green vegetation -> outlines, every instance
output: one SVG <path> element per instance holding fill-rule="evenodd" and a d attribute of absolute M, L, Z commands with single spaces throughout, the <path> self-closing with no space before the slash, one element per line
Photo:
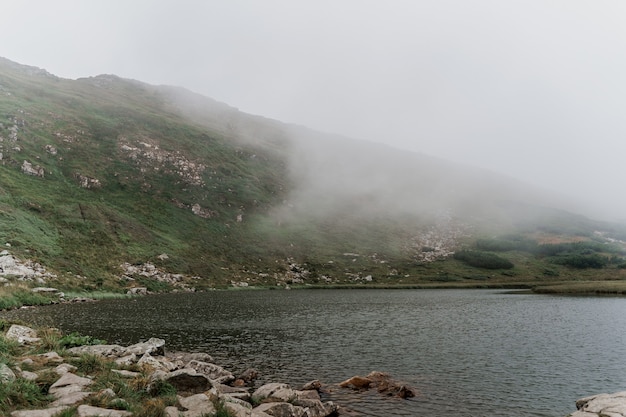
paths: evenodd
<path fill-rule="evenodd" d="M 313 198 L 297 199 L 315 185 L 298 181 L 309 173 L 291 158 L 302 143 L 337 139 L 298 130 L 302 138 L 290 139 L 288 126 L 238 111 L 178 89 L 155 87 L 107 75 L 71 81 L 32 72 L 0 59 L 0 153 L 0 244 L 17 258 L 38 263 L 57 276 L 49 283 L 65 293 L 65 299 L 124 297 L 130 287 L 145 287 L 150 292 L 168 292 L 184 287 L 199 290 L 230 287 L 232 282 L 245 282 L 252 286 L 420 286 L 429 284 L 474 285 L 478 282 L 496 285 L 585 278 L 622 279 L 626 268 L 626 255 L 620 239 L 626 240 L 626 226 L 595 221 L 560 210 L 505 200 L 490 188 L 467 188 L 467 198 L 430 206 L 430 200 L 451 189 L 466 188 L 471 172 L 423 157 L 380 153 L 370 161 L 349 165 L 378 166 L 379 160 L 393 159 L 384 175 L 399 172 L 389 183 L 398 182 L 401 193 L 378 196 L 365 192 L 332 189 L 343 178 L 332 178 Z M 9 286 L 0 290 L 0 309 L 59 302 L 58 296 L 31 293 L 35 281 L 22 282 L 19 276 L 8 276 Z M 321 168 L 346 161 L 330 151 L 323 154 Z M 399 165 L 424 167 L 415 181 Z M 422 178 L 440 178 L 457 169 L 449 183 L 428 182 Z M 154 268 L 128 274 L 122 265 Z M 37 175 L 21 172 L 26 160 Z M 177 276 L 157 280 L 151 271 Z M 401 194 L 418 194 L 406 201 Z"/>
<path fill-rule="evenodd" d="M 487 269 L 510 269 L 514 267 L 513 263 L 495 254 L 486 252 L 463 250 L 454 254 L 454 259 L 456 259 L 464 262 L 471 266 Z"/>

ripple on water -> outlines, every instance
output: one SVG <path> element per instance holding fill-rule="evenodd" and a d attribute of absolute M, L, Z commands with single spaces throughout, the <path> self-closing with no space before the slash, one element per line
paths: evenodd
<path fill-rule="evenodd" d="M 5 313 L 32 322 L 56 325 L 66 331 L 77 331 L 122 344 L 129 344 L 152 337 L 163 337 L 171 350 L 203 351 L 212 354 L 216 361 L 237 372 L 253 366 L 261 371 L 262 381 L 284 381 L 296 386 L 315 378 L 334 385 L 354 375 L 364 375 L 373 370 L 384 371 L 416 388 L 419 394 L 413 399 L 382 398 L 377 392 L 359 392 L 330 386 L 329 398 L 364 416 L 407 416 L 430 415 L 479 416 L 561 416 L 573 411 L 575 399 L 589 394 L 626 389 L 626 339 L 626 299 L 565 297 L 502 294 L 495 291 L 328 290 L 324 291 L 289 291 L 212 292 L 201 294 L 177 294 L 83 304 L 57 306 Z"/>

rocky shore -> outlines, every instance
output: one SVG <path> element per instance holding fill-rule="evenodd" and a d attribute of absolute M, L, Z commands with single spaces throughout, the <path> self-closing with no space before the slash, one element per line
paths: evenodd
<path fill-rule="evenodd" d="M 164 340 L 155 338 L 129 346 L 103 344 L 83 345 L 60 350 L 60 354 L 54 351 L 41 352 L 43 347 L 50 344 L 50 330 L 43 331 L 43 335 L 29 327 L 13 324 L 2 338 L 7 345 L 19 346 L 19 352 L 7 360 L 0 361 L 0 389 L 22 382 L 31 382 L 46 390 L 45 400 L 34 406 L 10 406 L 8 412 L 11 417 L 81 417 L 96 416 L 119 417 L 131 416 L 178 417 L 327 417 L 340 415 L 342 410 L 337 404 L 324 399 L 325 385 L 316 380 L 295 389 L 284 383 L 269 383 L 255 388 L 254 382 L 258 375 L 253 368 L 236 375 L 214 363 L 210 355 L 203 353 L 166 353 Z M 385 395 L 406 398 L 416 395 L 411 388 L 395 382 L 385 373 L 373 372 L 365 377 L 356 376 L 333 387 L 360 390 L 372 388 Z M 143 403 L 133 405 L 129 398 L 143 395 Z"/>

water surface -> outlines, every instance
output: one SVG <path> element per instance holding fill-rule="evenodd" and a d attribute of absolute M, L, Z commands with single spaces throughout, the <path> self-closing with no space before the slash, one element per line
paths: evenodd
<path fill-rule="evenodd" d="M 166 339 L 168 349 L 206 352 L 235 373 L 254 366 L 262 373 L 262 380 L 287 382 L 295 386 L 316 378 L 326 383 L 337 383 L 356 374 L 364 375 L 374 370 L 387 372 L 417 388 L 418 396 L 412 400 L 383 399 L 376 393 L 356 393 L 342 389 L 333 390 L 330 398 L 364 416 L 563 416 L 575 410 L 574 400 L 594 393 L 626 390 L 626 298 L 614 298 L 508 294 L 490 290 L 312 290 L 308 291 L 228 291 L 150 296 L 131 300 L 112 300 L 95 303 L 52 306 L 8 313 L 32 322 L 55 325 L 66 331 L 76 331 L 105 339 L 112 343 L 129 344 L 155 337 Z"/>

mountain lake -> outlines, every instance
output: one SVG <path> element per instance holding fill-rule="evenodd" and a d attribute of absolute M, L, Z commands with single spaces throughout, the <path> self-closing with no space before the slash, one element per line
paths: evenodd
<path fill-rule="evenodd" d="M 382 396 L 375 391 L 358 392 L 333 386 L 327 398 L 349 409 L 352 416 L 564 416 L 575 411 L 575 400 L 592 394 L 626 390 L 626 297 L 577 297 L 527 294 L 488 290 L 248 290 L 158 295 L 122 300 L 108 300 L 91 303 L 57 305 L 3 312 L 5 318 L 20 318 L 28 323 L 55 326 L 66 332 L 74 331 L 104 339 L 111 343 L 126 345 L 156 337 L 166 339 L 166 349 L 210 353 L 216 362 L 236 374 L 250 367 L 256 368 L 261 374 L 256 386 L 266 382 L 287 382 L 295 388 L 313 379 L 319 379 L 325 384 L 336 384 L 354 375 L 365 375 L 372 371 L 383 371 L 417 389 L 416 397 L 406 400 Z"/>

